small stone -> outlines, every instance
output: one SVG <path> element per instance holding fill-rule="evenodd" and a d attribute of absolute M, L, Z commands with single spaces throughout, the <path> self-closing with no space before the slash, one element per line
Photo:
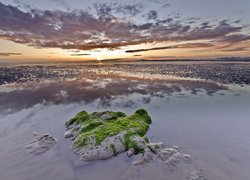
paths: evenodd
<path fill-rule="evenodd" d="M 147 163 L 148 163 L 153 160 L 154 156 L 154 154 L 149 148 L 145 148 L 144 150 L 143 157 L 138 161 L 133 162 L 133 165 L 143 165 Z"/>
<path fill-rule="evenodd" d="M 69 138 L 73 137 L 73 134 L 72 129 L 67 130 L 64 134 L 64 138 Z"/>
<path fill-rule="evenodd" d="M 173 145 L 173 148 L 177 150 L 179 150 L 179 146 L 175 145 Z"/>
<path fill-rule="evenodd" d="M 37 135 L 37 140 L 33 142 L 25 147 L 28 151 L 31 154 L 35 155 L 39 155 L 49 150 L 50 149 L 56 144 L 57 140 L 55 138 L 48 134 L 44 134 L 46 135 L 38 136 Z"/>
<path fill-rule="evenodd" d="M 173 157 L 168 158 L 165 162 L 166 165 L 169 165 L 176 166 L 176 165 L 179 161 L 179 159 L 173 156 Z"/>
<path fill-rule="evenodd" d="M 150 150 L 154 153 L 158 152 L 156 151 L 156 147 L 151 145 L 147 145 Z"/>
<path fill-rule="evenodd" d="M 129 149 L 127 153 L 128 157 L 131 157 L 134 153 L 134 149 L 132 148 L 130 149 Z"/>
<path fill-rule="evenodd" d="M 191 171 L 187 177 L 187 180 L 207 180 L 207 179 L 200 170 L 199 172 L 197 171 Z"/>
<path fill-rule="evenodd" d="M 106 113 L 107 114 L 104 114 L 99 118 L 103 120 L 108 120 L 112 118 L 112 116 L 110 114 Z"/>
<path fill-rule="evenodd" d="M 187 159 L 191 159 L 191 155 L 188 154 L 184 154 L 183 157 Z"/>
<path fill-rule="evenodd" d="M 34 131 L 32 133 L 34 136 L 38 136 L 38 133 L 35 131 Z"/>

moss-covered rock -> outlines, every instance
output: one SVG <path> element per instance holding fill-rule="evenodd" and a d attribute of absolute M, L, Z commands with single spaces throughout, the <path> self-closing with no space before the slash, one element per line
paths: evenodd
<path fill-rule="evenodd" d="M 142 109 L 138 109 L 135 113 L 129 116 L 121 112 L 106 111 L 102 112 L 96 112 L 89 114 L 84 111 L 78 113 L 71 119 L 65 123 L 67 129 L 65 133 L 65 137 L 72 137 L 73 141 L 73 148 L 74 152 L 80 156 L 82 160 L 88 161 L 102 159 L 106 159 L 116 155 L 127 150 L 132 149 L 135 154 L 144 152 L 146 146 L 146 142 L 147 138 L 145 136 L 148 130 L 151 123 L 151 119 L 146 110 Z"/>
<path fill-rule="evenodd" d="M 179 163 L 191 163 L 191 155 L 180 153 L 178 150 L 178 146 L 166 147 L 162 142 L 152 143 L 146 136 L 146 134 L 152 121 L 146 110 L 142 109 L 138 109 L 134 114 L 128 116 L 121 112 L 115 112 L 109 111 L 89 113 L 83 111 L 76 114 L 73 118 L 66 122 L 66 128 L 65 137 L 72 137 L 73 143 L 73 151 L 84 161 L 90 161 L 110 158 L 126 150 L 129 157 L 135 154 L 142 153 L 143 155 L 140 159 L 133 162 L 129 168 L 127 173 L 124 177 L 124 179 L 131 179 L 131 177 L 135 178 L 137 173 L 141 173 L 140 169 L 149 163 L 160 163 L 161 165 L 165 165 L 171 168 L 176 166 Z M 193 172 L 192 177 L 196 177 Z"/>

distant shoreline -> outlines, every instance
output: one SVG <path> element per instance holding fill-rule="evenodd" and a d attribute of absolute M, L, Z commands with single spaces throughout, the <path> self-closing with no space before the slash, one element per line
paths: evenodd
<path fill-rule="evenodd" d="M 117 59 L 113 60 L 113 59 L 108 60 L 104 60 L 100 61 L 94 60 L 74 61 L 36 61 L 38 62 L 32 61 L 14 62 L 1 62 L 0 60 L 0 65 L 12 65 L 35 64 L 72 64 L 76 63 L 85 64 L 93 64 L 91 63 L 98 64 L 119 63 L 140 63 L 138 62 L 145 63 L 146 62 L 155 63 L 163 62 L 162 63 L 181 62 L 219 62 L 224 63 L 229 62 L 233 63 L 246 62 L 250 62 L 250 57 L 246 57 L 248 58 L 233 58 L 211 59 L 181 59 L 155 60 L 148 60 L 144 59 L 134 60 L 123 59 L 125 60 Z"/>
<path fill-rule="evenodd" d="M 179 59 L 163 60 L 138 60 L 138 62 L 250 62 L 250 58 L 246 58 L 248 59 Z"/>

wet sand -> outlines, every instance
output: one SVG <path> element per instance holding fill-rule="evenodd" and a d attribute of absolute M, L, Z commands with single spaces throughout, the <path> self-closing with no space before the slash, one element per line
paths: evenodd
<path fill-rule="evenodd" d="M 250 87 L 199 80 L 193 80 L 173 79 L 160 81 L 140 78 L 96 77 L 92 76 L 79 79 L 63 80 L 59 83 L 53 80 L 36 82 L 16 83 L 1 85 L 0 92 L 0 141 L 1 145 L 0 158 L 0 179 L 23 180 L 43 180 L 47 179 L 74 180 L 82 179 L 91 180 L 107 179 L 114 180 L 121 179 L 127 172 L 132 161 L 140 157 L 128 158 L 125 153 L 108 160 L 86 163 L 80 162 L 70 149 L 71 141 L 63 137 L 65 128 L 64 123 L 76 113 L 82 110 L 90 111 L 117 110 L 132 114 L 136 108 L 142 107 L 146 109 L 152 117 L 153 122 L 148 135 L 154 141 L 161 141 L 168 145 L 179 145 L 181 151 L 192 155 L 192 164 L 183 164 L 167 169 L 163 168 L 158 164 L 151 164 L 144 168 L 135 179 L 162 179 L 176 180 L 185 178 L 185 172 L 194 169 L 199 169 L 211 179 L 226 180 L 249 180 L 250 154 L 249 128 L 250 124 Z M 29 154 L 24 147 L 34 140 L 33 131 L 40 133 L 51 133 L 59 141 L 52 149 L 38 156 Z"/>

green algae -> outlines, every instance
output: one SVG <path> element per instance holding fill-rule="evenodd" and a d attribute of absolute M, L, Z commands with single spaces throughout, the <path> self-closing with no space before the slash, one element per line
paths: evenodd
<path fill-rule="evenodd" d="M 149 143 L 149 139 L 146 137 L 144 137 L 145 142 L 148 143 Z"/>
<path fill-rule="evenodd" d="M 110 147 L 115 157 L 117 155 L 117 151 L 114 144 L 111 144 Z"/>
<path fill-rule="evenodd" d="M 103 112 L 96 112 L 89 114 L 85 111 L 79 112 L 71 119 L 65 124 L 68 126 L 72 126 L 80 125 L 81 127 L 77 133 L 73 144 L 75 147 L 80 148 L 94 142 L 96 146 L 100 145 L 106 138 L 117 135 L 117 134 L 122 133 L 124 134 L 124 138 L 119 137 L 124 146 L 127 150 L 133 148 L 135 153 L 143 152 L 143 149 L 139 147 L 136 141 L 132 140 L 134 136 L 139 136 L 144 137 L 147 132 L 152 121 L 150 117 L 145 109 L 139 109 L 133 114 L 128 116 L 122 112 L 105 111 Z M 116 150 L 114 145 L 109 147 L 112 149 L 114 155 L 116 155 Z"/>
<path fill-rule="evenodd" d="M 86 111 L 82 111 L 78 113 L 74 116 L 76 117 L 74 117 L 67 122 L 66 123 L 67 126 L 74 124 L 78 124 L 83 123 L 89 120 L 90 118 L 89 119 L 89 115 Z"/>
<path fill-rule="evenodd" d="M 132 137 L 136 135 L 136 133 L 134 132 L 130 132 L 126 133 L 124 137 L 125 141 L 125 147 L 128 151 L 128 149 L 133 149 L 135 154 L 142 153 L 144 152 L 144 148 L 141 148 L 138 144 L 138 142 L 134 141 Z"/>

